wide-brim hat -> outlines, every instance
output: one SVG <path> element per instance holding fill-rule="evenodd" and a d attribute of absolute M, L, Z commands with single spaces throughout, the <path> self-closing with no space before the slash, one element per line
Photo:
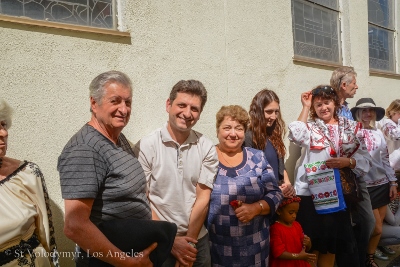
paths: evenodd
<path fill-rule="evenodd" d="M 385 111 L 383 108 L 379 107 L 378 108 L 372 98 L 361 98 L 356 102 L 356 106 L 352 108 L 351 109 L 352 115 L 355 120 L 356 116 L 355 115 L 358 109 L 366 108 L 370 108 L 375 110 L 376 114 L 376 121 L 380 121 L 384 116 L 385 115 Z"/>

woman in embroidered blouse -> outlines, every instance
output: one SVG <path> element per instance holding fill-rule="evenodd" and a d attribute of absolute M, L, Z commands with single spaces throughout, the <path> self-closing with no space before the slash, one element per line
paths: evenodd
<path fill-rule="evenodd" d="M 380 130 L 375 127 L 376 120 L 381 120 L 385 113 L 384 109 L 376 106 L 372 98 L 362 98 L 357 101 L 356 106 L 351 109 L 354 118 L 363 124 L 363 129 L 360 130 L 363 135 L 368 151 L 372 158 L 372 166 L 369 171 L 364 177 L 370 197 L 373 213 L 376 221 L 374 230 L 370 238 L 367 255 L 366 266 L 376 267 L 377 265 L 374 260 L 374 254 L 379 242 L 381 235 L 383 221 L 385 217 L 387 206 L 392 198 L 393 201 L 397 193 L 397 181 L 393 169 L 390 165 L 388 151 L 384 136 Z"/>
<path fill-rule="evenodd" d="M 41 267 L 58 266 L 58 256 L 54 236 L 54 230 L 51 218 L 48 195 L 44 181 L 43 175 L 37 165 L 31 162 L 21 161 L 6 157 L 8 130 L 11 125 L 11 116 L 12 110 L 4 101 L 0 101 L 0 216 L 1 220 L 0 235 L 0 266 L 10 267 L 19 266 L 31 266 Z"/>
<path fill-rule="evenodd" d="M 296 219 L 303 227 L 304 233 L 312 239 L 312 252 L 318 254 L 317 267 L 334 266 L 335 254 L 340 251 L 351 253 L 354 248 L 355 242 L 349 209 L 329 214 L 317 214 L 313 202 L 309 188 L 304 164 L 324 160 L 329 168 L 339 168 L 350 167 L 356 175 L 363 176 L 370 168 L 370 157 L 362 141 L 356 135 L 357 129 L 356 122 L 338 116 L 338 110 L 340 106 L 339 99 L 335 91 L 329 86 L 320 86 L 301 94 L 302 110 L 297 121 L 289 123 L 289 140 L 302 147 L 301 155 L 295 166 L 295 187 L 297 195 L 301 198 L 301 205 Z M 331 147 L 329 140 L 334 144 L 335 152 Z M 334 152 L 338 157 L 332 158 Z"/>
<path fill-rule="evenodd" d="M 212 265 L 221 267 L 230 266 L 268 266 L 269 254 L 269 219 L 275 212 L 283 197 L 281 191 L 278 187 L 271 166 L 267 163 L 263 152 L 252 148 L 242 146 L 249 119 L 247 112 L 242 107 L 234 105 L 221 107 L 216 116 L 217 135 L 219 142 L 216 148 L 220 162 L 210 201 L 208 221 L 208 227 L 211 246 L 211 253 Z"/>
<path fill-rule="evenodd" d="M 379 122 L 379 126 L 383 133 L 385 137 L 387 144 L 389 155 L 389 160 L 392 167 L 395 171 L 398 178 L 400 178 L 400 99 L 395 99 L 389 106 L 386 110 L 386 115 L 388 117 L 383 119 Z"/>
<path fill-rule="evenodd" d="M 263 89 L 255 95 L 250 106 L 249 114 L 250 116 L 250 122 L 249 129 L 246 133 L 245 146 L 252 147 L 263 151 L 268 162 L 274 170 L 274 174 L 278 184 L 283 193 L 284 197 L 293 197 L 295 194 L 294 188 L 290 182 L 284 165 L 285 147 L 283 140 L 286 133 L 285 124 L 282 118 L 280 107 L 280 102 L 279 98 L 273 90 Z"/>

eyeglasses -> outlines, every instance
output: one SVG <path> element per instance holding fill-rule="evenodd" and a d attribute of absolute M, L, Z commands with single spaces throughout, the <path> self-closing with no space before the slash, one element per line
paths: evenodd
<path fill-rule="evenodd" d="M 312 92 L 311 92 L 313 96 L 317 95 L 321 93 L 329 94 L 333 94 L 335 93 L 333 88 L 329 86 L 321 86 L 323 87 L 318 87 L 312 90 Z"/>

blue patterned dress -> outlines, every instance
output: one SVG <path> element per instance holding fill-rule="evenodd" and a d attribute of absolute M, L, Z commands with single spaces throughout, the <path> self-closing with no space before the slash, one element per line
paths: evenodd
<path fill-rule="evenodd" d="M 208 227 L 211 246 L 211 257 L 213 266 L 233 267 L 268 266 L 269 256 L 269 219 L 274 213 L 283 197 L 281 192 L 276 182 L 272 169 L 266 160 L 263 152 L 246 146 L 243 150 L 243 162 L 234 168 L 228 168 L 220 163 L 214 187 L 211 196 L 208 220 Z M 271 213 L 267 215 L 259 215 L 255 217 L 249 223 L 243 223 L 238 220 L 233 209 L 229 203 L 233 200 L 240 200 L 246 203 L 250 204 L 261 200 L 265 200 L 271 208 Z"/>

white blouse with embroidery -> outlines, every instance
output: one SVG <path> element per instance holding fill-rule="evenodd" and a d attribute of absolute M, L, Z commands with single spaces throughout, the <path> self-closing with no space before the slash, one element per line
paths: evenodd
<path fill-rule="evenodd" d="M 367 187 L 371 187 L 380 185 L 388 183 L 390 181 L 397 181 L 394 171 L 389 162 L 389 155 L 385 139 L 382 133 L 379 129 L 361 129 L 368 151 L 372 158 L 372 166 L 369 172 L 364 176 L 364 180 L 366 181 Z"/>
<path fill-rule="evenodd" d="M 289 140 L 302 148 L 300 157 L 296 163 L 295 170 L 295 189 L 297 195 L 310 196 L 311 194 L 308 188 L 307 178 L 304 164 L 329 159 L 330 157 L 331 149 L 330 145 L 327 145 L 320 141 L 320 147 L 316 149 L 310 149 L 311 139 L 311 132 L 310 130 L 315 123 L 311 122 L 306 123 L 299 121 L 295 121 L 289 124 L 289 134 L 288 136 Z M 356 161 L 356 167 L 352 170 L 360 179 L 370 170 L 370 157 L 367 150 L 365 149 L 365 145 L 361 145 L 351 157 Z M 326 125 L 328 128 L 330 138 L 337 151 L 339 146 L 339 136 L 338 125 Z M 360 144 L 364 142 L 359 139 Z M 350 147 L 348 143 L 346 147 Z"/>
<path fill-rule="evenodd" d="M 389 118 L 385 118 L 380 121 L 379 120 L 378 126 L 382 131 L 386 140 L 387 145 L 389 154 L 389 160 L 390 164 L 395 171 L 399 171 L 400 173 L 400 119 L 397 124 L 390 119 Z"/>

